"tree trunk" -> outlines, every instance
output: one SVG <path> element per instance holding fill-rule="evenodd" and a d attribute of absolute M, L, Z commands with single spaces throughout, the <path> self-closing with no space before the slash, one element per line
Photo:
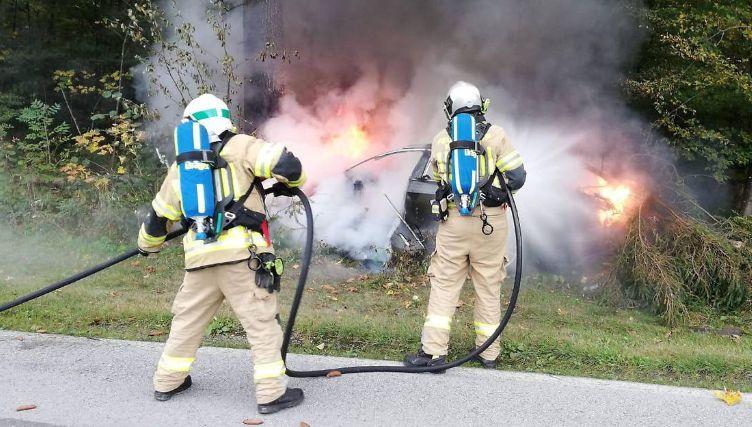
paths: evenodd
<path fill-rule="evenodd" d="M 270 117 L 278 107 L 278 100 L 279 94 L 274 80 L 275 68 L 275 60 L 266 56 L 263 61 L 258 58 L 260 54 L 272 44 L 270 50 L 277 51 L 281 50 L 279 45 L 282 37 L 282 19 L 281 2 L 277 0 L 246 0 L 243 5 L 243 50 L 246 74 L 243 78 L 243 115 L 246 121 L 242 124 L 243 130 L 248 132 L 258 129 L 264 121 Z"/>
<path fill-rule="evenodd" d="M 17 30 L 17 18 L 18 4 L 18 0 L 14 0 L 13 10 L 12 17 L 12 31 L 14 34 Z"/>

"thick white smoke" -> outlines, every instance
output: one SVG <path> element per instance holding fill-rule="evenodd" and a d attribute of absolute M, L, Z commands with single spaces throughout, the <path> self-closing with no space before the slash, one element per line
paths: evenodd
<path fill-rule="evenodd" d="M 372 247 L 385 247 L 396 216 L 384 199 L 384 193 L 401 208 L 407 178 L 414 164 L 415 156 L 373 163 L 363 169 L 371 178 L 362 197 L 354 197 L 343 171 L 357 160 L 394 148 L 427 143 L 447 124 L 440 107 L 449 86 L 458 79 L 475 83 L 492 102 L 488 118 L 506 129 L 514 145 L 524 156 L 529 181 L 517 196 L 528 250 L 546 262 L 577 259 L 581 247 L 598 238 L 593 208 L 579 192 L 590 167 L 625 167 L 640 128 L 620 100 L 617 87 L 642 38 L 630 9 L 639 3 L 602 0 L 418 0 L 407 2 L 400 0 L 289 0 L 281 3 L 283 29 L 275 43 L 289 52 L 298 51 L 300 56 L 278 65 L 275 79 L 283 93 L 277 114 L 264 124 L 260 136 L 287 144 L 303 161 L 311 180 L 307 190 L 314 192 L 317 237 L 360 257 L 370 256 Z M 359 146 L 361 133 L 367 136 L 368 145 Z M 195 2 L 177 2 L 195 10 Z M 248 67 L 262 66 L 251 60 Z"/>

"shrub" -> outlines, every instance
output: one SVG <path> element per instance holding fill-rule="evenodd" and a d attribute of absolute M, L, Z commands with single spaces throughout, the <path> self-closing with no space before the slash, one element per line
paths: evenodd
<path fill-rule="evenodd" d="M 709 224 L 678 212 L 654 196 L 646 201 L 636 213 L 628 225 L 625 241 L 617 256 L 610 276 L 613 283 L 618 283 L 627 296 L 649 307 L 662 316 L 670 324 L 676 323 L 695 307 L 710 307 L 722 311 L 731 311 L 740 308 L 752 293 L 752 219 L 738 217 Z"/>

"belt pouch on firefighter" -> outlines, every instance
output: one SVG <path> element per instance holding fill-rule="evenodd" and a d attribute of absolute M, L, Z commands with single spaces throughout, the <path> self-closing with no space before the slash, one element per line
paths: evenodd
<path fill-rule="evenodd" d="M 270 293 L 280 290 L 280 280 L 283 273 L 284 267 L 282 259 L 278 258 L 273 254 L 269 253 L 256 254 L 249 259 L 249 268 L 255 271 L 255 281 L 257 286 L 266 290 Z"/>

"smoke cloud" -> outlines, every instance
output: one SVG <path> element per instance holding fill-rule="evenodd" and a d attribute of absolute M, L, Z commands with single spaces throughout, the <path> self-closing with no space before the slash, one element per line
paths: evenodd
<path fill-rule="evenodd" d="M 374 248 L 384 248 L 397 216 L 384 199 L 384 194 L 401 207 L 408 178 L 416 159 L 415 154 L 370 163 L 357 170 L 367 177 L 365 194 L 353 198 L 350 183 L 342 172 L 355 161 L 395 148 L 428 143 L 447 124 L 441 108 L 448 88 L 459 79 L 479 85 L 483 95 L 492 99 L 488 120 L 503 127 L 524 158 L 529 180 L 517 196 L 528 251 L 545 264 L 565 264 L 578 259 L 598 236 L 593 204 L 580 191 L 591 177 L 589 170 L 604 168 L 617 175 L 631 169 L 630 158 L 643 126 L 621 102 L 617 86 L 643 38 L 632 11 L 639 3 L 600 0 L 412 0 L 289 0 L 282 3 L 282 28 L 275 43 L 288 52 L 300 53 L 275 66 L 275 80 L 282 93 L 278 112 L 259 129 L 263 138 L 284 143 L 302 159 L 311 179 L 308 190 L 314 192 L 317 237 L 363 259 L 374 255 Z M 183 8 L 196 9 L 195 2 L 181 1 Z M 246 67 L 266 67 L 257 61 L 248 60 Z M 368 144 L 357 142 L 364 134 Z"/>

